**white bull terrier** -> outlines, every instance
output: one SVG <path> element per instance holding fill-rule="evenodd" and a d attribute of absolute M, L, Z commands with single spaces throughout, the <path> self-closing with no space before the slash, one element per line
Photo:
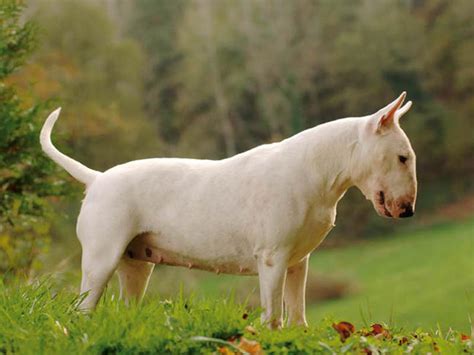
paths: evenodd
<path fill-rule="evenodd" d="M 233 157 L 217 161 L 169 158 L 139 160 L 116 166 L 104 172 L 92 170 L 58 151 L 51 142 L 51 132 L 60 112 L 60 108 L 50 114 L 43 127 L 40 139 L 44 152 L 75 178 L 86 185 L 86 195 L 77 221 L 77 234 L 82 246 L 82 274 L 81 293 L 88 293 L 82 304 L 83 309 L 94 308 L 113 272 L 117 269 L 123 297 L 127 300 L 143 298 L 154 264 L 174 265 L 232 274 L 258 274 L 259 278 L 263 321 L 274 327 L 281 327 L 284 300 L 290 324 L 306 325 L 305 312 L 305 290 L 309 256 L 334 226 L 337 204 L 349 187 L 356 185 L 371 202 L 379 215 L 393 218 L 413 216 L 417 190 L 414 152 L 407 137 L 399 125 L 399 118 L 409 110 L 411 101 L 402 106 L 406 92 L 394 101 L 374 114 L 364 117 L 346 118 L 326 123 L 304 131 L 280 142 L 262 145 Z"/>

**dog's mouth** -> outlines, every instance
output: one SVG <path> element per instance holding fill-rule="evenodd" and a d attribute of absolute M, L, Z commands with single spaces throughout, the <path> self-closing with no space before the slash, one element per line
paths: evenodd
<path fill-rule="evenodd" d="M 385 201 L 385 195 L 383 191 L 379 191 L 377 196 L 377 200 L 379 207 L 379 212 L 385 216 L 388 217 L 393 217 L 389 210 L 387 209 Z"/>

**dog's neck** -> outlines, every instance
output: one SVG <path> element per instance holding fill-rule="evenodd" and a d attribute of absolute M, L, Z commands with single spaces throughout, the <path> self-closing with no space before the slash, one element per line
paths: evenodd
<path fill-rule="evenodd" d="M 282 142 L 287 145 L 289 150 L 295 150 L 294 156 L 301 155 L 301 164 L 305 178 L 306 192 L 308 197 L 330 206 L 335 206 L 349 188 L 355 185 L 354 178 L 354 171 L 358 169 L 356 164 L 360 139 L 360 132 L 366 120 L 363 116 L 355 118 L 346 118 L 326 123 L 304 131 Z"/>

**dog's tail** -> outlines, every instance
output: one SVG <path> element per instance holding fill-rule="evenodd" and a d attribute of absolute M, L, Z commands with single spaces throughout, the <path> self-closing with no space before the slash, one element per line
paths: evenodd
<path fill-rule="evenodd" d="M 64 169 L 77 180 L 87 185 L 91 184 L 97 176 L 101 174 L 100 172 L 91 169 L 76 161 L 62 153 L 52 144 L 51 137 L 51 133 L 54 125 L 59 116 L 61 108 L 59 108 L 50 114 L 43 126 L 40 135 L 40 141 L 43 151 L 54 161 Z"/>

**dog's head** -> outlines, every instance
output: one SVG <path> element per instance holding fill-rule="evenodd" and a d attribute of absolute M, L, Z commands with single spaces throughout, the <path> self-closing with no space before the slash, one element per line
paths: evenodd
<path fill-rule="evenodd" d="M 399 125 L 399 119 L 411 108 L 411 101 L 403 105 L 406 94 L 404 91 L 400 97 L 373 115 L 368 116 L 361 134 L 359 154 L 355 168 L 355 184 L 373 204 L 375 209 L 381 216 L 397 218 L 411 217 L 414 213 L 417 191 L 416 166 L 416 156 L 406 135 Z"/>

